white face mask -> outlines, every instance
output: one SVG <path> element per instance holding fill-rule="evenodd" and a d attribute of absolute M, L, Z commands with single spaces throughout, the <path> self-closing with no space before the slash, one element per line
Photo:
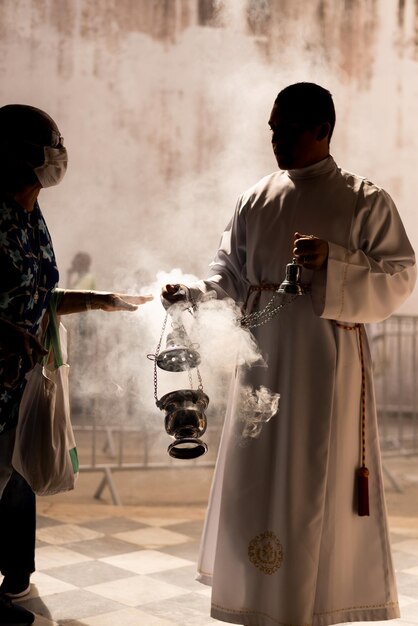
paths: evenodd
<path fill-rule="evenodd" d="M 48 146 L 44 146 L 44 164 L 34 169 L 35 174 L 43 188 L 54 186 L 60 183 L 66 173 L 68 161 L 67 151 L 65 147 L 53 148 Z"/>

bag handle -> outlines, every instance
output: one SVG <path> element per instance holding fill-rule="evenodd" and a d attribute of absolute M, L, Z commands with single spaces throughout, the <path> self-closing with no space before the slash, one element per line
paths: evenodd
<path fill-rule="evenodd" d="M 59 321 L 57 313 L 57 300 L 61 300 L 59 293 L 57 299 L 53 293 L 49 302 L 48 313 L 49 316 L 45 342 L 45 348 L 52 352 L 55 369 L 64 364 L 59 335 Z M 49 354 L 45 357 L 44 364 L 48 361 Z"/>

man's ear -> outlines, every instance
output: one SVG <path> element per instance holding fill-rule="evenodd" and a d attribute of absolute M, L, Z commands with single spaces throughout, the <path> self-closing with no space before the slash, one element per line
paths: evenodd
<path fill-rule="evenodd" d="M 317 133 L 317 137 L 316 137 L 318 141 L 322 141 L 324 139 L 329 136 L 331 129 L 329 122 L 322 122 L 318 127 Z"/>

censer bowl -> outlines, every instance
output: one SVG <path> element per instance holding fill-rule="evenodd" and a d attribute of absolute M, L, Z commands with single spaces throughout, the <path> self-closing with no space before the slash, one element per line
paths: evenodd
<path fill-rule="evenodd" d="M 207 445 L 199 438 L 205 433 L 207 426 L 207 420 L 204 412 L 208 405 L 209 401 L 209 397 L 200 390 L 186 389 L 169 392 L 160 399 L 157 404 L 160 409 L 166 411 L 165 422 L 165 428 L 167 433 L 176 440 L 168 446 L 168 452 L 173 458 L 186 459 L 197 458 L 207 452 Z"/>

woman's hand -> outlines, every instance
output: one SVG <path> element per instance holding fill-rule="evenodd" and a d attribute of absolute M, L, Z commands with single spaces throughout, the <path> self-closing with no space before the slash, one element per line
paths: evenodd
<path fill-rule="evenodd" d="M 137 310 L 138 306 L 154 299 L 152 294 L 140 295 L 119 294 L 106 292 L 91 292 L 90 298 L 91 302 L 91 309 L 99 309 L 110 312 L 117 311 L 133 311 Z"/>
<path fill-rule="evenodd" d="M 312 235 L 306 235 L 296 232 L 294 236 L 294 242 L 293 255 L 302 266 L 308 269 L 319 270 L 327 263 L 329 251 L 329 246 L 327 241 L 318 238 Z"/>
<path fill-rule="evenodd" d="M 58 315 L 65 315 L 75 313 L 84 312 L 92 309 L 97 310 L 102 310 L 111 312 L 116 311 L 134 311 L 141 305 L 153 299 L 153 294 L 137 295 L 132 295 L 109 292 L 78 290 L 64 290 L 62 298 L 57 310 Z"/>

